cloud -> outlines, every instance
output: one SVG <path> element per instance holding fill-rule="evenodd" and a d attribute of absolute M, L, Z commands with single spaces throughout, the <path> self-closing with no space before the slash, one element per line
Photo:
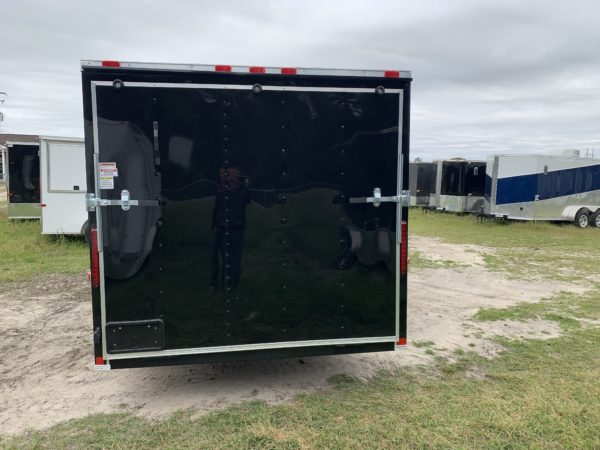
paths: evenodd
<path fill-rule="evenodd" d="M 427 159 L 456 156 L 481 158 L 496 152 L 543 152 L 571 148 L 596 148 L 600 155 L 600 62 L 596 48 L 600 38 L 600 28 L 596 24 L 600 6 L 591 1 L 551 2 L 422 1 L 413 3 L 392 1 L 267 1 L 255 2 L 233 1 L 209 2 L 182 1 L 162 2 L 84 2 L 69 0 L 58 2 L 32 1 L 10 2 L 3 6 L 1 25 L 0 91 L 8 92 L 3 131 L 26 133 L 82 136 L 82 113 L 79 59 L 114 59 L 139 61 L 217 63 L 362 68 L 400 68 L 414 71 L 411 139 L 412 155 Z"/>

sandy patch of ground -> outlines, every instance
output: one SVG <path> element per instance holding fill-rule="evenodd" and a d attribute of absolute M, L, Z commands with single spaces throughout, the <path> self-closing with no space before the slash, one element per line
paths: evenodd
<path fill-rule="evenodd" d="M 75 276 L 46 276 L 39 281 L 3 284 L 0 294 L 0 433 L 16 433 L 28 428 L 43 428 L 64 420 L 100 412 L 133 411 L 145 417 L 162 417 L 182 408 L 195 408 L 201 413 L 249 399 L 260 399 L 272 402 L 288 400 L 298 393 L 326 388 L 328 377 L 342 373 L 361 378 L 371 377 L 382 369 L 431 363 L 432 359 L 424 347 L 410 346 L 397 352 L 234 363 L 119 370 L 107 372 L 94 371 L 92 363 L 91 312 L 86 274 Z M 582 289 L 565 283 L 533 282 L 506 279 L 501 273 L 486 271 L 481 257 L 489 250 L 472 246 L 459 246 L 430 239 L 412 237 L 411 246 L 425 255 L 468 265 L 457 269 L 441 268 L 416 271 L 409 276 L 409 332 L 412 343 L 430 341 L 450 354 L 455 349 L 474 350 L 486 356 L 494 356 L 500 348 L 491 338 L 497 335 L 519 338 L 545 338 L 558 335 L 556 324 L 547 321 L 481 323 L 468 320 L 481 308 L 493 307 L 500 308 L 527 301 L 533 302 L 561 291 Z"/>
<path fill-rule="evenodd" d="M 483 266 L 484 262 L 484 255 L 494 253 L 493 249 L 480 247 L 476 245 L 466 244 L 463 245 L 459 244 L 446 243 L 438 239 L 419 236 L 411 236 L 409 244 L 412 251 L 418 251 L 425 257 L 430 260 L 437 261 L 451 261 L 459 265 L 474 266 Z"/>

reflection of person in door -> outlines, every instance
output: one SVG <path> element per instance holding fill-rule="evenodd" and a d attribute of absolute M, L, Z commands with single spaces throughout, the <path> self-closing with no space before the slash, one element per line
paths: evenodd
<path fill-rule="evenodd" d="M 249 201 L 248 190 L 248 179 L 238 167 L 220 167 L 219 176 L 220 181 L 213 213 L 212 226 L 213 230 L 211 286 L 215 288 L 236 287 L 239 283 L 241 276 L 241 269 L 242 251 L 244 240 L 244 232 L 246 217 L 245 207 Z"/>

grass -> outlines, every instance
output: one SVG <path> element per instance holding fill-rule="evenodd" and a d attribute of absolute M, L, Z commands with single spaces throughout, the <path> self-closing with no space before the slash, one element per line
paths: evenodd
<path fill-rule="evenodd" d="M 258 401 L 248 402 L 197 418 L 192 411 L 182 411 L 162 421 L 153 421 L 128 413 L 94 415 L 61 423 L 45 431 L 31 431 L 17 436 L 0 438 L 0 448 L 212 448 L 461 448 L 600 448 L 600 328 L 589 323 L 600 318 L 600 285 L 596 285 L 584 295 L 564 293 L 537 303 L 521 304 L 505 309 L 485 309 L 476 314 L 476 320 L 524 320 L 542 318 L 558 322 L 564 332 L 560 338 L 544 340 L 500 340 L 506 349 L 494 360 L 485 360 L 473 352 L 458 350 L 448 359 L 435 355 L 433 342 L 423 341 L 413 343 L 433 355 L 437 370 L 433 372 L 418 368 L 383 373 L 369 382 L 362 382 L 342 374 L 331 379 L 331 390 L 300 395 L 294 401 L 274 406 Z M 418 212 L 411 215 L 411 232 L 441 238 L 451 242 L 484 245 L 492 248 L 494 257 L 486 263 L 494 270 L 503 270 L 512 275 L 559 277 L 584 280 L 590 285 L 600 272 L 592 262 L 600 255 L 600 230 L 579 230 L 573 227 L 544 224 L 504 224 L 492 222 L 477 224 L 474 218 L 442 214 L 422 215 Z M 58 242 L 57 255 L 74 250 Z M 36 235 L 22 238 L 36 243 L 40 237 Z M 586 269 L 579 267 L 587 259 Z"/>
<path fill-rule="evenodd" d="M 488 268 L 505 272 L 511 276 L 522 278 L 543 278 L 561 281 L 579 281 L 583 282 L 594 279 L 600 272 L 595 261 L 600 253 L 600 228 L 579 229 L 569 223 L 553 224 L 546 222 L 515 222 L 496 220 L 487 220 L 480 224 L 473 215 L 458 216 L 453 214 L 435 212 L 426 214 L 412 208 L 410 216 L 410 228 L 412 232 L 421 236 L 436 237 L 452 243 L 465 244 L 473 244 L 493 249 L 493 253 L 483 255 Z M 422 261 L 427 255 L 418 255 L 410 260 L 417 267 L 435 267 L 436 262 L 430 260 Z"/>
<path fill-rule="evenodd" d="M 174 415 L 165 421 L 153 422 L 127 414 L 96 415 L 63 423 L 45 432 L 31 432 L 4 442 L 5 448 L 314 448 L 597 448 L 600 444 L 598 429 L 600 422 L 598 363 L 600 359 L 600 329 L 579 329 L 565 338 L 546 341 L 508 341 L 506 355 L 487 363 L 466 353 L 455 365 L 446 364 L 440 377 L 430 377 L 409 370 L 383 374 L 371 382 L 364 383 L 346 376 L 332 378 L 333 389 L 323 393 L 301 395 L 294 402 L 271 407 L 263 402 L 250 402 L 197 418 L 188 411 Z M 476 363 L 485 374 L 482 378 L 465 377 L 464 372 Z"/>
<path fill-rule="evenodd" d="M 580 229 L 568 223 L 560 224 L 554 224 L 547 222 L 528 222 L 489 220 L 479 223 L 473 215 L 464 215 L 460 216 L 448 213 L 436 212 L 425 214 L 416 209 L 410 209 L 410 226 L 412 231 L 422 236 L 439 237 L 449 242 L 480 245 L 498 248 L 507 248 L 524 247 L 533 252 L 542 251 L 562 250 L 566 249 L 588 253 L 600 251 L 599 230 L 594 228 Z"/>
<path fill-rule="evenodd" d="M 73 238 L 61 236 L 53 236 L 41 235 L 40 221 L 9 221 L 6 216 L 6 210 L 2 207 L 0 214 L 0 282 L 23 280 L 40 274 L 61 273 L 81 273 L 89 268 L 89 259 L 87 247 L 82 238 Z"/>
<path fill-rule="evenodd" d="M 563 328 L 567 329 L 580 326 L 580 320 L 587 321 L 595 321 L 600 320 L 600 307 L 598 297 L 594 292 L 600 292 L 600 284 L 595 284 L 593 288 L 583 295 L 564 292 L 556 296 L 544 299 L 536 303 L 521 303 L 509 308 L 496 309 L 492 308 L 479 310 L 473 318 L 479 321 L 516 320 L 528 320 L 538 318 L 557 321 Z"/>

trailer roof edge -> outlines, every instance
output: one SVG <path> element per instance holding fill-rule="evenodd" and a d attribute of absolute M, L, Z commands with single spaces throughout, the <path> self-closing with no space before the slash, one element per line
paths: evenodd
<path fill-rule="evenodd" d="M 502 153 L 498 154 L 489 155 L 488 158 L 501 157 L 535 157 L 550 158 L 573 159 L 596 160 L 600 161 L 600 158 L 591 156 L 579 155 L 580 156 L 566 155 L 539 154 L 531 153 L 523 154 Z"/>
<path fill-rule="evenodd" d="M 113 70 L 126 69 L 155 70 L 174 71 L 205 72 L 213 72 L 258 75 L 256 74 L 279 75 L 340 76 L 350 76 L 384 78 L 389 78 L 412 79 L 412 72 L 407 70 L 375 70 L 319 68 L 259 66 L 195 64 L 173 63 L 156 63 L 125 61 L 81 60 L 81 69 L 88 68 Z"/>
<path fill-rule="evenodd" d="M 70 142 L 85 142 L 85 139 L 82 137 L 72 137 L 56 136 L 52 136 L 40 135 L 39 137 L 40 141 L 43 140 L 65 141 Z"/>
<path fill-rule="evenodd" d="M 5 145 L 7 147 L 13 145 L 39 145 L 39 141 L 7 141 L 2 145 Z"/>

